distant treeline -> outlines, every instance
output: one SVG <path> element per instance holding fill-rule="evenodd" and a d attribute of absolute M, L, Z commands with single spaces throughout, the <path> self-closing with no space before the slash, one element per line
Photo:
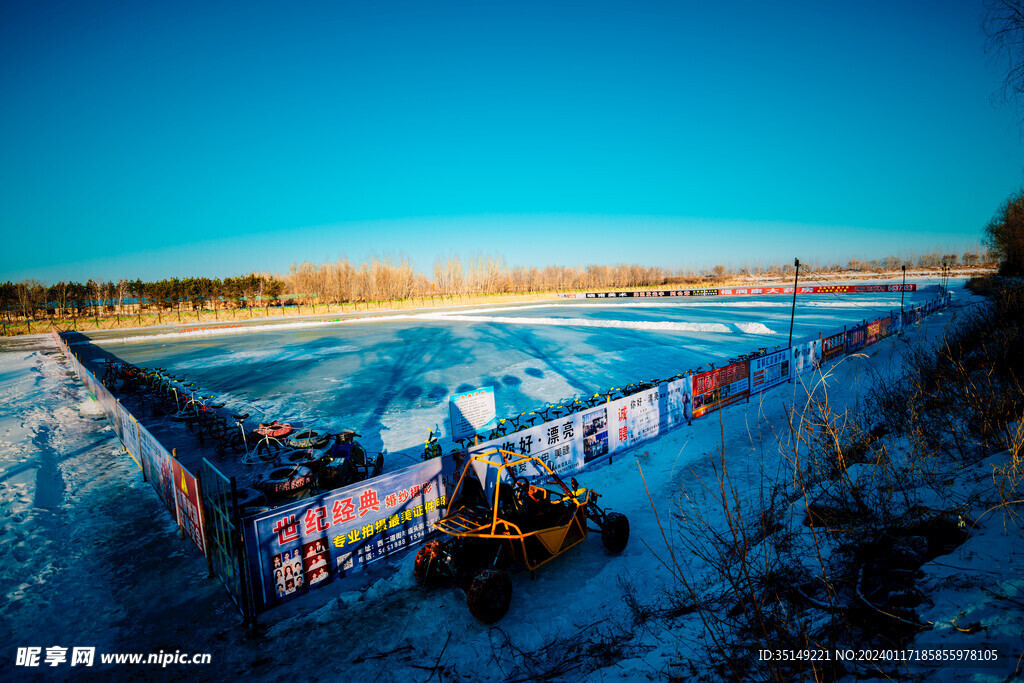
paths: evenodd
<path fill-rule="evenodd" d="M 85 283 L 61 282 L 48 287 L 34 280 L 0 284 L 0 304 L 10 317 L 12 313 L 21 317 L 34 319 L 43 311 L 50 316 L 61 318 L 78 317 L 93 317 L 116 314 L 126 315 L 153 310 L 168 310 L 186 308 L 193 310 L 246 307 L 256 300 L 276 300 L 283 292 L 285 284 L 281 279 L 261 274 L 220 279 L 200 278 L 168 279 L 152 282 L 122 280 L 117 283 L 90 280 Z"/>
<path fill-rule="evenodd" d="M 455 255 L 435 260 L 430 277 L 416 271 L 408 258 L 382 258 L 355 265 L 343 258 L 335 262 L 293 264 L 286 275 L 258 273 L 229 278 L 172 278 L 149 283 L 140 280 L 61 282 L 48 286 L 33 280 L 0 283 L 0 305 L 9 321 L 12 316 L 34 320 L 41 314 L 62 319 L 122 315 L 177 310 L 201 311 L 282 304 L 282 299 L 301 304 L 313 302 L 323 304 L 400 300 L 418 297 L 442 297 L 598 289 L 622 289 L 722 281 L 735 276 L 788 275 L 793 273 L 793 265 L 744 266 L 732 269 L 720 264 L 702 271 L 674 272 L 663 268 L 624 264 L 577 267 L 556 266 L 536 267 L 508 266 L 500 256 L 478 256 L 465 262 Z M 883 259 L 824 265 L 801 263 L 801 274 L 826 274 L 844 271 L 893 272 L 906 267 L 936 268 L 943 265 L 962 266 L 988 265 L 991 260 L 986 252 L 967 252 L 961 255 L 935 251 L 908 260 L 890 256 Z"/>

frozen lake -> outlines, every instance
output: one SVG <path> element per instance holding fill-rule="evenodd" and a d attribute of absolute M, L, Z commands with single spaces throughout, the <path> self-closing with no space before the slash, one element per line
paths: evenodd
<path fill-rule="evenodd" d="M 721 364 L 737 354 L 787 344 L 792 298 L 783 295 L 735 299 L 569 300 L 550 303 L 456 308 L 415 314 L 397 314 L 364 321 L 275 328 L 270 324 L 226 334 L 167 336 L 113 331 L 92 335 L 95 343 L 124 360 L 143 366 L 159 366 L 188 378 L 239 412 L 247 412 L 263 420 L 299 421 L 324 431 L 354 427 L 369 451 L 389 451 L 388 470 L 418 459 L 427 430 L 439 425 L 446 434 L 449 395 L 476 387 L 493 386 L 498 417 L 514 415 L 579 395 L 588 396 L 633 382 L 670 376 L 711 363 Z M 804 295 L 798 297 L 793 339 L 819 335 L 883 315 L 900 307 L 900 293 Z M 923 282 L 920 291 L 906 293 L 907 305 L 935 296 Z"/>

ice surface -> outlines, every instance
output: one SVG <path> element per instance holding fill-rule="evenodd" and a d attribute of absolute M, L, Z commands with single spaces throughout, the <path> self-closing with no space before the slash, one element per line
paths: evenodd
<path fill-rule="evenodd" d="M 642 380 L 666 377 L 710 363 L 719 364 L 738 354 L 787 343 L 792 299 L 767 296 L 741 300 L 663 299 L 656 301 L 565 300 L 552 303 L 465 307 L 327 323 L 303 321 L 197 332 L 132 335 L 116 332 L 95 334 L 96 343 L 123 359 L 139 365 L 165 367 L 192 380 L 234 410 L 259 416 L 261 420 L 299 421 L 325 431 L 351 427 L 362 434 L 368 451 L 388 451 L 387 468 L 400 467 L 419 457 L 427 430 L 439 426 L 445 439 L 449 395 L 476 387 L 493 386 L 498 416 L 511 416 L 579 395 L 589 395 Z M 834 294 L 798 297 L 793 339 L 838 330 L 899 308 L 900 294 L 882 293 L 842 297 Z M 907 293 L 907 305 L 930 298 L 935 292 Z"/>

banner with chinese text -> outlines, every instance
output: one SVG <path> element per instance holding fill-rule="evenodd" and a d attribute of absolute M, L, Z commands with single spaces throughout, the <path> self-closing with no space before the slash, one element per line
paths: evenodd
<path fill-rule="evenodd" d="M 750 385 L 749 380 L 748 363 L 744 361 L 692 376 L 693 416 L 698 417 L 731 404 L 748 397 Z"/>
<path fill-rule="evenodd" d="M 393 555 L 421 543 L 431 531 L 431 523 L 439 519 L 446 504 L 446 497 L 458 481 L 453 458 L 447 455 L 405 469 L 287 505 L 243 520 L 245 544 L 256 611 L 260 612 L 304 594 L 311 590 L 340 580 L 373 562 Z"/>

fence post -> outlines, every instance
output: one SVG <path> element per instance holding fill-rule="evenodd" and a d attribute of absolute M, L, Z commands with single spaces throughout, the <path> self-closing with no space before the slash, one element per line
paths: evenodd
<path fill-rule="evenodd" d="M 235 536 L 235 544 L 237 552 L 237 569 L 239 577 L 239 589 L 243 612 L 243 625 L 250 624 L 255 628 L 256 624 L 255 610 L 250 601 L 248 577 L 245 571 L 244 532 L 242 528 L 240 512 L 237 503 L 237 487 L 236 478 L 232 476 L 230 480 L 231 502 Z"/>
<path fill-rule="evenodd" d="M 204 547 L 204 553 L 207 559 L 208 571 L 208 578 L 215 578 L 215 573 L 212 558 L 210 539 L 211 532 L 207 523 L 208 516 L 205 513 L 205 509 L 204 486 L 202 482 L 203 469 L 200 467 L 195 475 L 197 490 L 197 497 L 199 504 L 199 511 L 202 521 L 201 528 Z"/>

